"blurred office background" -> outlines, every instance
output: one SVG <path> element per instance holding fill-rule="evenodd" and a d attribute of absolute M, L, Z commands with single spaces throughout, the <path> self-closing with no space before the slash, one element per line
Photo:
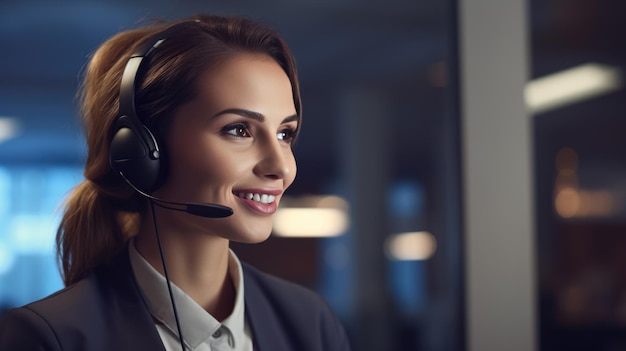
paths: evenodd
<path fill-rule="evenodd" d="M 4 308 L 25 304 L 62 288 L 54 255 L 54 237 L 62 199 L 81 178 L 85 153 L 75 99 L 81 72 L 91 52 L 110 35 L 152 19 L 182 17 L 198 12 L 246 15 L 276 27 L 288 41 L 298 61 L 303 96 L 304 128 L 295 150 L 299 168 L 298 176 L 277 216 L 274 236 L 260 245 L 232 245 L 241 258 L 273 273 L 317 290 L 331 305 L 345 325 L 355 350 L 626 350 L 626 128 L 623 72 L 626 61 L 623 17 L 626 7 L 621 0 L 540 0 L 499 2 L 495 0 L 387 1 L 115 1 L 4 1 L 0 2 L 0 305 Z M 499 114 L 482 120 L 481 114 Z"/>

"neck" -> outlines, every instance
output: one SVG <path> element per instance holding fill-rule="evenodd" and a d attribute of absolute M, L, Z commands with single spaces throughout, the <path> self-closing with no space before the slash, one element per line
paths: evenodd
<path fill-rule="evenodd" d="M 236 292 L 228 271 L 229 265 L 229 243 L 226 239 L 204 233 L 184 233 L 159 221 L 159 234 L 170 280 L 186 293 L 216 319 L 221 321 L 231 314 L 234 305 Z M 155 231 L 151 220 L 146 220 L 135 240 L 135 244 L 138 251 L 157 271 L 164 275 L 164 272 Z"/>

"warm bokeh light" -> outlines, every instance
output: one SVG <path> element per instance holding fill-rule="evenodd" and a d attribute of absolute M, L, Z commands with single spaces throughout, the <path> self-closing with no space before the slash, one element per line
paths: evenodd
<path fill-rule="evenodd" d="M 348 202 L 337 196 L 304 196 L 302 197 L 287 197 L 283 199 L 280 207 L 274 217 L 274 234 L 278 236 L 289 237 L 331 237 L 343 234 L 349 228 L 348 207 Z"/>
<path fill-rule="evenodd" d="M 278 210 L 275 215 L 274 228 L 274 233 L 279 236 L 298 237 L 330 237 L 342 234 L 348 228 L 348 223 L 347 214 L 343 210 L 331 208 L 283 208 Z"/>
<path fill-rule="evenodd" d="M 437 245 L 435 237 L 431 233 L 424 231 L 420 231 L 418 232 L 411 232 L 395 234 L 388 238 L 385 245 L 385 252 L 388 258 L 394 260 L 426 260 L 432 257 L 436 250 Z"/>
<path fill-rule="evenodd" d="M 581 201 L 580 196 L 577 190 L 573 188 L 564 188 L 557 193 L 555 200 L 555 208 L 560 217 L 566 218 L 570 218 L 576 215 L 581 205 Z"/>
<path fill-rule="evenodd" d="M 584 190 L 566 187 L 557 192 L 555 199 L 555 208 L 559 216 L 563 218 L 584 217 L 603 217 L 610 216 L 615 210 L 616 205 L 614 197 L 608 190 Z"/>

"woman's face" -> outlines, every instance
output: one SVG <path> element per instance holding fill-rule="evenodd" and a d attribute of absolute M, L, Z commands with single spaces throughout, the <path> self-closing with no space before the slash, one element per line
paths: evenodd
<path fill-rule="evenodd" d="M 169 164 L 168 178 L 164 186 L 155 192 L 156 196 L 177 201 L 213 203 L 231 207 L 235 213 L 228 218 L 209 219 L 171 211 L 171 222 L 181 232 L 205 232 L 239 242 L 259 242 L 268 238 L 272 228 L 272 217 L 284 192 L 292 183 L 296 174 L 296 165 L 291 143 L 298 126 L 298 121 L 290 81 L 281 67 L 270 57 L 258 54 L 238 54 L 199 76 L 198 95 L 194 100 L 182 106 L 176 112 L 166 141 Z"/>

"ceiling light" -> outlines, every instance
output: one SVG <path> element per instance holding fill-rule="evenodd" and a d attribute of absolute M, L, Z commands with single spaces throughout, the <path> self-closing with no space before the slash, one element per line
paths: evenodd
<path fill-rule="evenodd" d="M 274 224 L 273 231 L 275 235 L 285 237 L 331 237 L 341 235 L 348 229 L 349 223 L 347 202 L 339 197 L 333 196 L 306 196 L 308 197 L 290 198 L 284 198 L 274 217 Z"/>
<path fill-rule="evenodd" d="M 306 208 L 285 208 L 277 211 L 276 215 L 274 228 L 276 235 L 280 236 L 301 237 L 328 237 L 337 236 L 343 233 L 347 227 L 347 220 L 345 212 L 338 209 Z"/>
<path fill-rule="evenodd" d="M 6 117 L 0 117 L 0 143 L 15 137 L 17 135 L 19 128 L 19 124 L 16 118 Z"/>
<path fill-rule="evenodd" d="M 526 102 L 528 107 L 532 113 L 538 113 L 568 105 L 614 91 L 622 87 L 621 69 L 605 65 L 589 63 L 530 81 L 526 86 L 525 93 Z"/>

